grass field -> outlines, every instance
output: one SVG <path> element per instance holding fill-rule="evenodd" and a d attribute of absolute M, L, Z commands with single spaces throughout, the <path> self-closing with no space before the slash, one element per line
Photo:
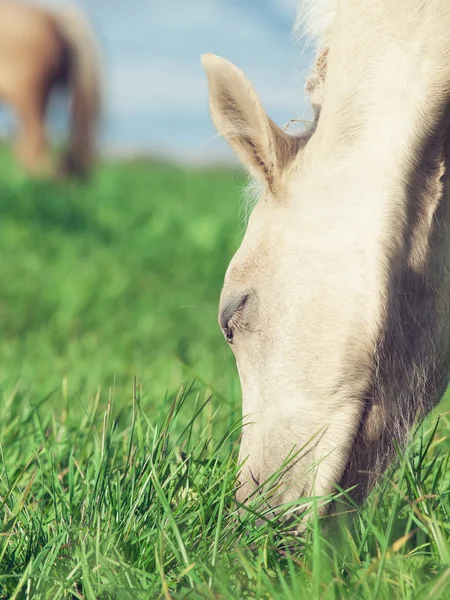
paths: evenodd
<path fill-rule="evenodd" d="M 355 516 L 332 524 L 312 518 L 308 532 L 295 538 L 280 524 L 270 521 L 265 506 L 257 501 L 243 515 L 237 511 L 233 498 L 239 419 L 239 388 L 232 357 L 216 325 L 216 309 L 224 271 L 242 235 L 239 206 L 242 175 L 228 170 L 186 170 L 158 163 L 106 164 L 86 186 L 26 181 L 3 152 L 0 156 L 0 363 L 0 598 L 60 599 L 239 598 L 333 599 L 450 598 L 450 422 L 444 404 L 428 419 L 411 450 L 358 513 L 349 503 L 344 509 Z"/>

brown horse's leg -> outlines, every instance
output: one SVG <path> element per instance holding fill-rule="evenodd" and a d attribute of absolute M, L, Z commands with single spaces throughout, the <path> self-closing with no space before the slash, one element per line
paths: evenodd
<path fill-rule="evenodd" d="M 49 94 L 48 90 L 29 89 L 23 92 L 15 107 L 17 112 L 18 122 L 18 130 L 14 148 L 17 159 L 28 171 L 35 174 L 50 175 L 53 171 L 51 156 L 48 149 L 45 128 L 45 116 Z"/>

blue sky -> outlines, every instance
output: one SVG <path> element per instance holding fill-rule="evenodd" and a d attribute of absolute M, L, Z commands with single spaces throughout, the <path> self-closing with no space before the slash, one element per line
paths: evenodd
<path fill-rule="evenodd" d="M 106 107 L 102 137 L 104 150 L 116 153 L 141 152 L 159 153 L 184 161 L 228 160 L 231 155 L 222 139 L 217 139 L 208 114 L 206 77 L 200 64 L 199 56 L 204 52 L 214 52 L 236 63 L 253 82 L 269 115 L 280 124 L 284 124 L 291 118 L 309 115 L 303 88 L 308 65 L 311 60 L 310 52 L 294 42 L 291 33 L 296 12 L 297 0 L 74 0 L 89 14 L 99 38 L 105 61 Z"/>

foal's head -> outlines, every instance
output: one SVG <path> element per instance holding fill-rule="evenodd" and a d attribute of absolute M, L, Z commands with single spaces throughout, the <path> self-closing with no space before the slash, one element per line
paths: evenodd
<path fill-rule="evenodd" d="M 202 59 L 209 78 L 211 115 L 216 126 L 260 185 L 260 197 L 252 212 L 243 242 L 228 268 L 220 304 L 219 323 L 236 358 L 242 386 L 244 426 L 240 457 L 243 463 L 238 498 L 245 500 L 254 489 L 261 485 L 291 456 L 291 462 L 278 489 L 278 500 L 288 500 L 311 494 L 314 486 L 319 493 L 328 492 L 333 481 L 342 471 L 359 421 L 361 386 L 349 380 L 346 357 L 358 351 L 364 371 L 367 348 L 361 341 L 364 329 L 371 327 L 354 314 L 353 298 L 365 284 L 361 278 L 346 275 L 334 233 L 329 231 L 328 207 L 320 202 L 320 183 L 308 166 L 308 146 L 311 133 L 290 136 L 269 119 L 250 83 L 241 71 L 224 59 L 206 54 Z M 343 406 L 342 386 L 346 388 L 345 401 Z M 312 195 L 307 190 L 314 185 L 316 194 Z M 347 301 L 347 291 L 353 287 L 351 298 Z M 322 461 L 318 478 L 315 467 Z"/>
<path fill-rule="evenodd" d="M 447 307 L 439 304 L 433 278 L 440 280 L 439 265 L 427 256 L 430 244 L 440 247 L 440 232 L 434 230 L 433 219 L 441 192 L 438 155 L 421 170 L 408 174 L 410 155 L 394 170 L 392 161 L 374 160 L 372 147 L 357 140 L 351 127 L 333 131 L 328 138 L 318 129 L 291 136 L 270 120 L 249 81 L 237 67 L 214 55 L 202 56 L 209 82 L 211 115 L 216 126 L 257 181 L 261 190 L 241 245 L 228 268 L 220 302 L 219 323 L 236 359 L 242 387 L 244 427 L 240 452 L 241 469 L 238 499 L 244 501 L 278 470 L 277 487 L 272 492 L 272 505 L 308 496 L 330 494 L 337 485 L 358 486 L 356 495 L 362 499 L 393 456 L 395 436 L 402 439 L 416 416 L 426 412 L 442 390 L 448 357 L 447 340 L 438 336 L 438 314 L 446 319 Z M 421 195 L 407 200 L 408 190 L 415 182 Z M 444 230 L 449 217 L 441 213 Z M 345 103 L 340 114 L 345 116 Z"/>

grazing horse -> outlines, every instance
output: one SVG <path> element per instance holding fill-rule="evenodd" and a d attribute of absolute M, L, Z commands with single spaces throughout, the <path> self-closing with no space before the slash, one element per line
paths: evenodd
<path fill-rule="evenodd" d="M 84 175 L 89 169 L 94 158 L 95 128 L 99 114 L 100 94 L 100 78 L 97 46 L 89 25 L 81 14 L 72 6 L 55 9 L 45 8 L 19 1 L 0 0 L 0 99 L 15 111 L 18 121 L 18 130 L 15 142 L 15 152 L 19 161 L 32 173 L 49 174 L 55 170 L 48 150 L 45 129 L 45 117 L 51 91 L 58 83 L 70 87 L 72 98 L 72 111 L 70 140 L 61 168 L 65 174 Z"/>
<path fill-rule="evenodd" d="M 315 114 L 314 124 L 306 131 L 292 136 L 278 127 L 267 115 L 251 83 L 235 65 L 210 53 L 201 57 L 208 76 L 211 115 L 216 126 L 260 185 L 260 196 L 252 212 L 242 244 L 228 267 L 221 297 L 219 322 L 236 358 L 242 389 L 244 425 L 240 450 L 240 487 L 236 497 L 243 502 L 278 469 L 278 488 L 269 499 L 272 506 L 304 497 L 329 495 L 339 486 L 353 491 L 354 499 L 362 501 L 394 458 L 397 444 L 403 448 L 413 425 L 435 407 L 446 388 L 450 364 L 450 188 L 448 179 L 450 128 L 450 4 L 447 0 L 324 0 L 310 3 L 306 28 L 317 36 L 317 64 L 308 83 Z M 296 458 L 283 470 L 283 461 L 294 452 Z"/>

